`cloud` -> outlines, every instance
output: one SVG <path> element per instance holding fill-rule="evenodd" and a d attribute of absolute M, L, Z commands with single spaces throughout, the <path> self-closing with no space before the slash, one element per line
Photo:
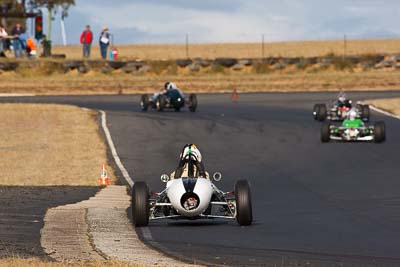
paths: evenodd
<path fill-rule="evenodd" d="M 138 5 L 142 5 L 144 4 L 154 6 L 162 7 L 177 8 L 191 10 L 197 10 L 212 11 L 219 10 L 225 12 L 230 12 L 234 11 L 239 10 L 241 6 L 243 1 L 239 0 L 203 0 L 199 1 L 179 0 L 137 0 L 133 1 L 121 0 L 116 0 L 112 1 L 106 0 L 95 0 L 97 1 L 89 0 L 81 1 L 77 0 L 77 6 L 87 3 L 93 4 L 96 3 L 96 6 L 100 6 L 108 9 L 113 8 L 123 8 L 130 4 Z"/>
<path fill-rule="evenodd" d="M 309 0 L 280 0 L 279 2 L 271 0 L 208 0 L 198 1 L 176 0 L 117 0 L 113 1 L 105 0 L 78 0 L 75 7 L 70 8 L 70 15 L 67 19 L 67 32 L 73 43 L 77 43 L 79 35 L 85 25 L 90 23 L 97 35 L 103 25 L 107 25 L 114 34 L 117 43 L 184 43 L 185 35 L 189 33 L 191 42 L 250 42 L 259 41 L 263 33 L 267 40 L 275 41 L 311 39 L 340 39 L 345 33 L 354 38 L 394 37 L 400 35 L 400 31 L 397 26 L 397 17 L 400 11 L 400 2 L 393 0 L 385 0 L 385 4 L 372 0 L 357 0 L 349 1 L 343 0 L 331 1 Z M 55 31 L 55 43 L 61 40 L 59 32 Z"/>

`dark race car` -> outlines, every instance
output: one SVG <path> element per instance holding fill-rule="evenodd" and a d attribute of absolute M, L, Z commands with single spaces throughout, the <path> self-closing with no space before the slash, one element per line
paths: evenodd
<path fill-rule="evenodd" d="M 335 100 L 328 106 L 325 104 L 315 104 L 313 110 L 313 115 L 315 120 L 322 121 L 326 119 L 333 121 L 343 121 L 347 116 L 349 112 L 353 107 L 353 103 L 351 99 L 347 99 L 344 93 L 340 93 L 337 100 Z M 370 110 L 368 105 L 357 104 L 355 107 L 357 114 L 357 118 L 358 118 L 365 122 L 369 121 L 370 114 Z"/>
<path fill-rule="evenodd" d="M 159 111 L 163 111 L 165 109 L 173 109 L 176 111 L 178 111 L 186 105 L 191 112 L 195 112 L 197 108 L 197 98 L 196 94 L 191 94 L 187 98 L 174 83 L 167 82 L 164 87 L 164 90 L 158 93 L 152 94 L 154 95 L 142 94 L 140 104 L 142 111 L 147 111 L 149 107 L 156 109 Z"/>

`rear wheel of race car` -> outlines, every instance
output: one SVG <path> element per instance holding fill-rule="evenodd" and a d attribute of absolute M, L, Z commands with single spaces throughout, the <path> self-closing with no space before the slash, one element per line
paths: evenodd
<path fill-rule="evenodd" d="M 329 142 L 330 140 L 330 123 L 326 123 L 322 126 L 321 131 L 321 141 L 325 143 Z"/>
<path fill-rule="evenodd" d="M 313 116 L 316 121 L 317 119 L 317 115 L 319 111 L 319 104 L 315 104 L 313 110 Z"/>
<path fill-rule="evenodd" d="M 149 192 L 147 184 L 144 182 L 135 182 L 135 183 L 132 188 L 132 200 L 131 198 L 132 204 L 132 217 L 135 227 L 138 227 L 147 226 L 149 222 Z"/>
<path fill-rule="evenodd" d="M 144 94 L 141 97 L 141 101 L 140 103 L 142 111 L 147 111 L 149 106 L 149 99 L 148 95 Z"/>
<path fill-rule="evenodd" d="M 361 119 L 366 122 L 370 121 L 369 120 L 370 114 L 370 110 L 369 105 L 361 105 Z"/>
<path fill-rule="evenodd" d="M 386 137 L 385 132 L 385 123 L 381 121 L 374 123 L 374 140 L 377 144 L 378 143 L 385 141 Z"/>
<path fill-rule="evenodd" d="M 318 121 L 324 121 L 326 118 L 327 112 L 327 108 L 325 104 L 319 104 L 318 112 L 316 117 Z"/>
<path fill-rule="evenodd" d="M 175 109 L 174 107 L 175 112 L 179 112 L 180 111 L 180 107 L 176 107 Z"/>
<path fill-rule="evenodd" d="M 189 105 L 189 109 L 191 112 L 195 112 L 197 108 L 197 98 L 196 94 L 190 94 L 189 97 L 189 102 L 188 107 Z"/>
<path fill-rule="evenodd" d="M 159 111 L 163 111 L 165 107 L 166 103 L 166 97 L 164 95 L 160 95 L 157 97 L 156 104 L 156 109 Z"/>
<path fill-rule="evenodd" d="M 236 182 L 234 192 L 235 190 L 236 208 L 236 217 L 238 224 L 244 226 L 249 225 L 251 224 L 253 219 L 252 212 L 251 196 L 249 183 L 245 180 L 240 180 Z"/>

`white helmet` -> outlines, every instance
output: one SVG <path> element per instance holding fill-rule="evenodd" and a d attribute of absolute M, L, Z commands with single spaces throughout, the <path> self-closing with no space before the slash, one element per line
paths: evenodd
<path fill-rule="evenodd" d="M 355 120 L 357 117 L 357 111 L 355 109 L 351 109 L 348 114 L 348 119 L 351 120 Z"/>
<path fill-rule="evenodd" d="M 195 160 L 199 162 L 203 161 L 202 160 L 202 157 L 200 152 L 196 146 L 197 145 L 192 144 L 190 144 L 185 146 L 181 155 L 181 158 L 184 159 L 189 159 L 190 156 L 194 156 Z"/>
<path fill-rule="evenodd" d="M 346 99 L 347 98 L 345 93 L 342 91 L 341 91 L 338 96 L 338 100 L 342 102 L 344 102 Z"/>
<path fill-rule="evenodd" d="M 178 89 L 175 83 L 169 82 L 166 89 L 168 90 L 177 89 Z"/>

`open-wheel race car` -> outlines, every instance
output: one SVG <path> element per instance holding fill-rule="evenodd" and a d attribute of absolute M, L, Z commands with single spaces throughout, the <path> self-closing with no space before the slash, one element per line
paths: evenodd
<path fill-rule="evenodd" d="M 173 109 L 176 111 L 178 111 L 186 105 L 191 112 L 195 112 L 197 108 L 197 98 L 196 94 L 191 94 L 187 98 L 174 83 L 168 82 L 164 84 L 164 89 L 160 92 L 156 93 L 152 95 L 144 94 L 141 96 L 140 105 L 142 111 L 147 111 L 149 107 L 153 108 L 159 111 L 163 111 L 165 109 Z"/>
<path fill-rule="evenodd" d="M 147 184 L 144 182 L 135 182 L 132 188 L 132 214 L 133 222 L 136 227 L 147 226 L 151 220 L 172 219 L 187 219 L 191 220 L 198 219 L 236 219 L 240 226 L 250 225 L 253 219 L 250 186 L 246 180 L 241 180 L 237 181 L 234 187 L 234 191 L 226 192 L 219 190 L 209 177 L 208 173 L 203 177 L 199 175 L 198 167 L 200 168 L 197 161 L 190 155 L 188 155 L 186 169 L 181 175 L 176 176 L 177 171 L 169 176 L 165 174 L 161 175 L 161 180 L 166 183 L 166 188 L 162 191 L 158 193 L 149 191 Z M 217 172 L 212 177 L 214 181 L 221 181 L 222 175 Z"/>
<path fill-rule="evenodd" d="M 357 118 L 359 118 L 365 122 L 368 122 L 370 117 L 370 110 L 368 105 L 356 104 L 355 108 L 354 106 L 352 100 L 346 98 L 346 96 L 342 91 L 336 100 L 333 101 L 330 105 L 322 104 L 315 104 L 313 109 L 313 113 L 314 119 L 319 121 L 323 121 L 327 119 L 333 121 L 343 121 L 347 116 L 350 110 L 356 108 L 357 114 Z"/>
<path fill-rule="evenodd" d="M 325 143 L 331 140 L 342 141 L 367 141 L 379 143 L 385 141 L 386 137 L 385 128 L 385 123 L 382 121 L 375 122 L 374 125 L 367 126 L 360 118 L 356 118 L 355 111 L 351 110 L 349 115 L 347 119 L 344 120 L 340 126 L 333 125 L 329 122 L 325 123 L 322 127 L 321 132 L 321 141 Z"/>

